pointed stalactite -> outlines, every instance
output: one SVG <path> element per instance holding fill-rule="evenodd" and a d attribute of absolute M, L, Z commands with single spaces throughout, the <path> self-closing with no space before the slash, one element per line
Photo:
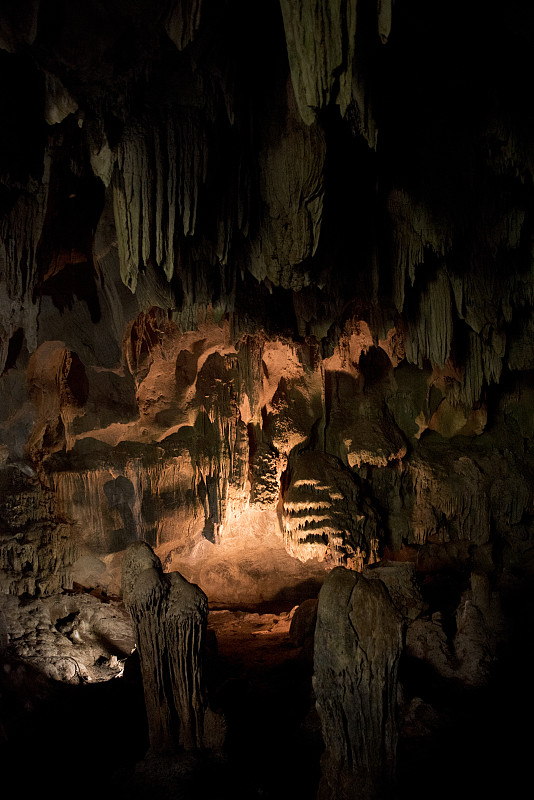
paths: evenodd
<path fill-rule="evenodd" d="M 326 152 L 326 144 L 323 132 L 318 124 L 305 125 L 299 117 L 291 87 L 287 85 L 288 103 L 284 120 L 275 119 L 270 122 L 259 156 L 260 182 L 260 191 L 264 206 L 257 238 L 252 241 L 252 260 L 249 269 L 258 280 L 267 280 L 273 285 L 298 291 L 310 281 L 305 270 L 300 265 L 315 254 L 319 241 L 322 219 L 324 188 L 324 164 Z"/>
<path fill-rule="evenodd" d="M 328 0 L 313 0 L 309 2 L 295 3 L 290 0 L 281 0 L 282 11 L 291 76 L 299 110 L 305 123 L 311 126 L 318 112 L 335 101 L 340 107 L 343 116 L 351 100 L 352 86 L 352 67 L 355 43 L 357 14 L 357 0 L 349 0 L 339 3 Z"/>
<path fill-rule="evenodd" d="M 46 154 L 41 181 L 32 181 L 26 188 L 14 190 L 17 196 L 7 213 L 0 218 L 0 375 L 5 367 L 10 340 L 17 329 L 23 328 L 28 349 L 31 353 L 37 346 L 37 319 L 39 306 L 34 296 L 34 292 L 38 279 L 37 250 L 45 218 L 48 196 L 50 165 L 50 158 Z"/>
<path fill-rule="evenodd" d="M 413 316 L 408 315 L 405 340 L 406 357 L 409 362 L 423 367 L 424 361 L 430 361 L 432 365 L 443 367 L 450 355 L 453 338 L 453 308 L 449 278 L 443 269 L 439 269 L 435 276 L 427 281 L 426 285 L 418 291 L 417 308 Z"/>
<path fill-rule="evenodd" d="M 114 209 L 122 280 L 134 293 L 138 282 L 138 273 L 152 263 L 162 270 L 169 282 L 173 278 L 177 265 L 177 238 L 182 234 L 187 237 L 195 234 L 200 187 L 205 183 L 207 172 L 207 144 L 203 125 L 197 112 L 192 109 L 181 108 L 175 115 L 162 115 L 155 124 L 146 122 L 129 128 L 124 135 L 118 150 L 117 165 L 114 175 Z"/>
<path fill-rule="evenodd" d="M 174 0 L 171 7 L 165 22 L 165 29 L 169 37 L 180 51 L 181 51 L 194 40 L 196 33 L 200 26 L 203 0 Z"/>
<path fill-rule="evenodd" d="M 391 231 L 393 250 L 393 286 L 392 299 L 398 311 L 402 312 L 404 308 L 407 280 L 413 287 L 416 277 L 416 272 L 423 268 L 426 250 L 437 256 L 444 256 L 453 244 L 447 221 L 435 217 L 425 204 L 416 201 L 402 190 L 396 189 L 390 192 L 387 202 L 387 211 L 391 221 Z"/>
<path fill-rule="evenodd" d="M 491 481 L 475 459 L 461 453 L 446 452 L 439 447 L 435 453 L 422 448 L 418 457 L 411 458 L 404 468 L 403 483 L 406 488 L 406 510 L 409 514 L 409 541 L 422 546 L 428 541 L 438 542 L 461 541 L 481 545 L 486 543 L 490 536 L 492 512 L 489 499 Z"/>
<path fill-rule="evenodd" d="M 377 0 L 377 28 L 380 39 L 383 44 L 387 43 L 391 31 L 392 23 L 393 0 Z"/>

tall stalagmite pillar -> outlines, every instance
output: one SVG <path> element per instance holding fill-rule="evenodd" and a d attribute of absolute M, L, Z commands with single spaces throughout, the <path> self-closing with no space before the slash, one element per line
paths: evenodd
<path fill-rule="evenodd" d="M 394 781 L 397 739 L 397 710 L 398 666 L 403 640 L 403 620 L 392 604 L 384 584 L 378 580 L 368 580 L 358 573 L 339 567 L 331 572 L 320 591 L 315 639 L 313 680 L 317 709 L 321 720 L 325 749 L 322 759 L 322 776 L 317 800 L 376 800 L 388 797 Z"/>
<path fill-rule="evenodd" d="M 203 680 L 202 665 L 208 610 L 207 598 L 200 588 L 188 582 L 177 572 L 164 575 L 160 560 L 146 542 L 136 542 L 129 547 L 125 554 L 122 571 L 122 586 L 124 602 L 133 619 L 140 658 L 149 731 L 151 752 L 173 751 L 183 747 L 187 750 L 222 747 L 223 721 L 208 708 L 207 696 Z"/>

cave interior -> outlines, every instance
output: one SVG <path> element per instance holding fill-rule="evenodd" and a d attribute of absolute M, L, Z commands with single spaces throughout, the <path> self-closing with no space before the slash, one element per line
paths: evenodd
<path fill-rule="evenodd" d="M 528 0 L 254 0 L 85 0 L 3 0 L 0 4 L 0 71 L 3 95 L 0 135 L 0 753 L 3 777 L 28 791 L 186 800 L 350 800 L 503 797 L 530 785 L 534 595 L 534 119 L 531 100 L 534 11 Z"/>

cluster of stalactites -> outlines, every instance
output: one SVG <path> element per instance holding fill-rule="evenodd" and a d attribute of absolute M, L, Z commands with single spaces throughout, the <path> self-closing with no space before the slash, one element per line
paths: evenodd
<path fill-rule="evenodd" d="M 316 0 L 304 3 L 293 3 L 288 0 L 281 0 L 287 48 L 292 80 L 301 117 L 308 124 L 312 124 L 319 112 L 334 103 L 338 105 L 342 116 L 346 115 L 349 105 L 354 108 L 360 121 L 359 125 L 360 131 L 372 147 L 376 147 L 377 131 L 364 78 L 357 67 L 357 38 L 358 0 L 350 0 L 345 3 L 337 3 L 330 0 Z M 381 42 L 386 44 L 391 29 L 392 13 L 392 0 L 377 0 L 376 29 Z"/>
<path fill-rule="evenodd" d="M 117 165 L 114 175 L 114 205 L 122 280 L 134 292 L 137 284 L 138 272 L 152 263 L 162 269 L 169 281 L 172 277 L 177 263 L 176 239 L 179 227 L 183 235 L 190 236 L 195 233 L 200 188 L 205 181 L 207 172 L 207 149 L 205 131 L 198 114 L 182 108 L 180 116 L 164 118 L 158 125 L 139 125 L 124 135 L 118 152 Z"/>
<path fill-rule="evenodd" d="M 38 306 L 34 301 L 34 292 L 38 278 L 37 261 L 37 250 L 45 218 L 48 196 L 50 159 L 46 155 L 42 179 L 38 181 L 32 180 L 24 190 L 18 192 L 18 197 L 8 212 L 0 218 L 0 375 L 4 369 L 8 355 L 9 342 L 14 333 L 19 329 L 23 329 L 30 352 L 37 346 Z"/>

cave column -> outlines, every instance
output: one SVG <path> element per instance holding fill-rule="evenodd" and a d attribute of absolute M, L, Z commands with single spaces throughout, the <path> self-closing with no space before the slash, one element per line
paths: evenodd
<path fill-rule="evenodd" d="M 331 572 L 320 591 L 314 650 L 314 675 L 313 680 L 317 710 L 321 721 L 325 750 L 321 761 L 322 773 L 317 800 L 376 800 L 388 797 L 394 782 L 398 732 L 397 723 L 398 665 L 403 643 L 403 620 L 393 605 L 383 583 L 379 580 L 368 580 L 358 573 L 339 567 Z"/>
<path fill-rule="evenodd" d="M 178 573 L 164 574 L 159 559 L 146 542 L 136 542 L 129 547 L 124 556 L 122 575 L 123 599 L 134 623 L 142 674 L 151 752 L 156 753 L 177 750 L 183 747 L 187 750 L 218 749 L 222 747 L 224 736 L 224 721 L 208 707 L 207 694 L 203 680 L 203 659 L 208 610 L 207 598 L 200 588 L 188 582 Z"/>

